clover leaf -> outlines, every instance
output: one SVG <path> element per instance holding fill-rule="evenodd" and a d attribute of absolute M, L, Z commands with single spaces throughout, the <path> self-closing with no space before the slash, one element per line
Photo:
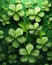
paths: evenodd
<path fill-rule="evenodd" d="M 9 6 L 9 10 L 10 9 L 13 11 L 15 11 L 15 5 L 14 4 L 10 4 Z"/>
<path fill-rule="evenodd" d="M 0 39 L 2 39 L 4 37 L 3 32 L 4 31 L 0 30 Z"/>
<path fill-rule="evenodd" d="M 8 15 L 11 16 L 13 16 L 13 18 L 15 21 L 19 21 L 21 16 L 22 17 L 23 17 L 25 13 L 24 14 L 23 8 L 21 3 L 17 3 L 16 5 L 14 4 L 10 4 L 9 7 Z M 19 0 L 18 2 L 20 2 Z M 16 13 L 17 13 L 17 14 L 16 15 Z"/>
<path fill-rule="evenodd" d="M 47 60 L 52 60 L 52 51 L 48 52 L 47 53 Z"/>
<path fill-rule="evenodd" d="M 10 30 L 9 28 L 9 35 L 11 35 L 13 37 L 17 37 L 23 34 L 23 30 L 21 28 L 17 28 L 16 31 L 11 28 Z"/>
<path fill-rule="evenodd" d="M 7 43 L 11 43 L 14 39 L 14 37 L 13 37 L 9 35 L 10 36 L 5 37 L 5 39 Z"/>
<path fill-rule="evenodd" d="M 34 19 L 36 22 L 40 22 L 42 17 L 46 14 L 41 10 L 41 8 L 37 6 L 33 7 L 35 8 L 31 8 L 26 11 L 26 17 L 29 17 L 29 20 L 33 21 Z"/>
<path fill-rule="evenodd" d="M 22 9 L 22 5 L 21 4 L 17 4 L 16 7 L 16 11 L 18 11 Z"/>
<path fill-rule="evenodd" d="M 39 50 L 35 49 L 34 51 L 33 49 L 32 55 L 37 57 L 39 54 L 40 53 Z"/>
<path fill-rule="evenodd" d="M 42 49 L 43 51 L 47 52 L 48 50 L 48 48 L 44 46 Z"/>
<path fill-rule="evenodd" d="M 51 6 L 51 2 L 50 4 L 48 0 L 46 0 L 42 3 L 42 7 L 44 11 L 49 11 Z"/>
<path fill-rule="evenodd" d="M 48 40 L 48 38 L 46 37 L 41 37 L 43 38 L 38 38 L 37 41 L 38 44 L 45 44 Z"/>
<path fill-rule="evenodd" d="M 15 39 L 12 43 L 12 45 L 14 48 L 18 48 L 20 45 L 18 41 L 16 40 Z"/>
<path fill-rule="evenodd" d="M 28 54 L 30 54 L 33 48 L 33 45 L 29 44 L 26 46 L 26 48 L 28 52 Z"/>
<path fill-rule="evenodd" d="M 20 18 L 19 15 L 15 14 L 13 17 L 13 18 L 15 21 L 19 21 Z"/>
<path fill-rule="evenodd" d="M 15 63 L 17 62 L 16 58 L 18 57 L 14 54 L 13 55 L 9 55 L 9 62 L 10 64 Z"/>
<path fill-rule="evenodd" d="M 35 49 L 34 51 L 33 47 L 34 48 L 32 44 L 30 44 L 30 43 L 26 45 L 26 49 L 22 48 L 19 49 L 20 56 L 21 54 L 22 56 L 20 60 L 21 62 L 25 62 L 34 63 L 36 62 L 36 58 L 35 57 L 39 56 L 39 52 L 40 54 L 39 50 Z"/>
<path fill-rule="evenodd" d="M 25 7 L 28 8 L 32 7 L 32 2 L 30 1 L 25 3 Z"/>
<path fill-rule="evenodd" d="M 23 48 L 22 47 L 19 51 L 20 55 L 27 55 L 27 50 Z"/>
<path fill-rule="evenodd" d="M 39 13 L 41 11 L 40 7 L 35 7 L 34 12 L 35 10 L 35 14 Z"/>
<path fill-rule="evenodd" d="M 25 62 L 27 62 L 28 58 L 27 56 L 22 56 L 20 60 L 20 61 L 24 63 Z"/>
<path fill-rule="evenodd" d="M 31 56 L 29 58 L 29 63 L 35 63 L 36 62 L 36 58 L 35 58 Z"/>
<path fill-rule="evenodd" d="M 23 35 L 22 37 L 23 33 L 23 30 L 20 28 L 18 28 L 15 30 L 11 28 L 10 30 L 9 28 L 9 34 L 6 38 L 5 36 L 5 39 L 7 43 L 11 43 L 12 41 L 12 45 L 14 48 L 18 48 L 20 45 L 20 43 L 24 43 L 26 40 L 26 39 Z"/>
<path fill-rule="evenodd" d="M 18 36 L 18 40 L 20 43 L 24 43 L 26 41 L 26 37 L 22 36 L 20 36 L 19 38 Z"/>
<path fill-rule="evenodd" d="M 34 28 L 36 29 L 37 27 L 38 29 L 39 23 L 34 23 Z"/>
<path fill-rule="evenodd" d="M 23 1 L 19 0 L 16 0 L 16 3 L 21 3 Z"/>
<path fill-rule="evenodd" d="M 8 15 L 3 14 L 0 19 L 0 22 L 2 22 L 2 25 L 5 26 L 6 24 L 10 24 L 10 19 Z"/>

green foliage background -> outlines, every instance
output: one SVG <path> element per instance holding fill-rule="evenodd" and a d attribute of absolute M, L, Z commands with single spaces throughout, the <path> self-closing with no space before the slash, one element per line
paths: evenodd
<path fill-rule="evenodd" d="M 8 36 L 8 32 L 10 28 L 16 29 L 18 27 L 17 25 L 18 25 L 18 22 L 15 22 L 13 19 L 10 19 L 11 20 L 11 23 L 9 25 L 4 26 L 0 23 L 0 30 L 2 30 L 4 32 L 4 38 L 3 39 L 0 39 L 0 46 L 2 48 L 2 53 L 4 53 L 5 54 L 6 59 L 0 62 L 0 65 L 5 65 L 1 63 L 5 63 L 6 62 L 7 64 L 6 65 L 43 65 L 46 64 L 46 63 L 50 65 L 52 65 L 52 62 L 47 60 L 46 57 L 48 56 L 46 54 L 47 52 L 44 52 L 41 49 L 40 52 L 42 52 L 40 54 L 42 54 L 43 55 L 43 59 L 38 60 L 36 63 L 33 63 L 33 64 L 26 62 L 25 63 L 20 62 L 20 57 L 22 56 L 19 53 L 18 51 L 19 49 L 16 49 L 14 47 L 15 53 L 13 53 L 17 55 L 17 63 L 14 64 L 9 64 L 9 62 L 8 62 L 8 57 L 10 54 L 7 54 L 8 48 L 11 45 L 6 43 L 6 41 L 5 41 L 5 37 L 7 37 Z M 45 16 L 42 18 L 42 21 L 39 23 L 40 24 L 40 26 L 43 26 L 43 31 L 45 31 L 46 34 L 46 37 L 48 37 L 49 40 L 48 41 L 52 43 L 52 20 L 51 23 L 48 26 L 47 21 L 48 21 L 49 17 L 52 17 L 52 6 L 50 7 L 50 11 L 49 12 L 45 12 Z M 8 8 L 9 5 L 9 3 L 15 3 L 15 0 L 10 0 L 9 3 L 5 2 L 5 0 L 0 0 L 0 16 L 4 14 L 7 14 L 7 10 L 6 11 L 4 9 L 2 9 L 2 6 L 4 6 L 4 7 Z M 38 0 L 38 5 L 41 8 L 42 3 L 44 0 Z M 22 0 L 22 3 L 25 4 L 25 2 L 30 1 L 30 0 Z M 30 35 L 28 35 L 27 42 L 26 43 L 28 43 L 30 40 L 29 38 L 30 38 Z M 52 52 L 52 46 L 50 48 L 48 48 L 48 52 L 50 52 L 51 51 Z M 31 40 L 32 40 L 32 42 L 34 46 L 34 40 L 33 40 L 33 36 Z M 20 46 L 20 48 L 24 47 L 24 45 L 22 45 L 22 47 Z M 31 0 L 32 3 L 34 2 L 34 0 Z M 52 0 L 49 0 L 49 2 L 51 2 L 52 3 Z M 25 19 L 27 21 L 28 19 Z M 1 51 L 0 51 L 0 54 L 1 54 Z M 20 19 L 21 22 L 22 20 Z M 48 16 L 48 18 L 46 18 Z M 23 8 L 24 8 L 24 5 Z M 25 45 L 25 46 L 27 46 Z M 17 51 L 17 52 L 16 51 Z M 12 54 L 11 54 L 12 55 Z M 0 56 L 1 57 L 1 56 Z M 52 57 L 52 56 L 51 57 Z"/>

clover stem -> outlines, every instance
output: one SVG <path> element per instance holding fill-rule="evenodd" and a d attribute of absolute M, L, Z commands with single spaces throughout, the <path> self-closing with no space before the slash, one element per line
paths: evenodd
<path fill-rule="evenodd" d="M 28 32 L 26 28 L 26 20 L 25 22 L 26 18 L 25 16 L 23 19 L 23 20 L 25 24 L 25 26 L 26 32 L 25 30 L 26 34 L 26 38 L 27 38 Z"/>

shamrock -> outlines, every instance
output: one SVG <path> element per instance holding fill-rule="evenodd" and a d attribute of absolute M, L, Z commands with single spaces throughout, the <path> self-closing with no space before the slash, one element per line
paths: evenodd
<path fill-rule="evenodd" d="M 26 8 L 31 8 L 32 6 L 32 2 L 30 1 L 28 2 L 26 2 L 25 5 Z"/>
<path fill-rule="evenodd" d="M 19 21 L 20 17 L 23 17 L 24 15 L 23 7 L 22 4 L 18 3 L 19 4 L 14 5 L 16 4 L 10 4 L 9 7 L 8 15 L 13 16 L 13 18 L 15 21 Z"/>
<path fill-rule="evenodd" d="M 48 51 L 50 52 L 47 52 L 47 60 L 52 60 L 52 51 Z"/>
<path fill-rule="evenodd" d="M 44 36 L 45 37 L 37 38 L 36 42 L 39 44 L 35 47 L 38 49 L 42 49 L 43 51 L 47 51 L 48 49 L 46 45 L 48 40 L 48 38 Z M 48 44 L 49 44 L 49 43 L 48 42 Z"/>
<path fill-rule="evenodd" d="M 26 39 L 23 35 L 22 37 L 23 33 L 23 30 L 20 28 L 18 28 L 15 30 L 11 28 L 9 31 L 9 36 L 8 36 L 5 38 L 8 43 L 11 43 L 12 41 L 12 45 L 14 48 L 18 48 L 20 44 L 18 43 L 22 43 L 21 44 L 25 42 L 26 40 Z"/>
<path fill-rule="evenodd" d="M 20 58 L 21 62 L 25 62 L 34 63 L 36 62 L 36 57 L 38 57 L 40 52 L 38 51 L 40 50 L 34 49 L 33 45 L 29 43 L 29 44 L 26 45 L 26 48 L 20 48 L 19 51 L 20 55 L 22 55 L 21 60 Z"/>
<path fill-rule="evenodd" d="M 10 19 L 8 15 L 4 14 L 2 16 L 1 14 L 0 22 L 2 22 L 2 25 L 5 26 L 6 24 L 10 24 Z"/>
<path fill-rule="evenodd" d="M 16 0 L 16 3 L 22 3 L 22 1 L 20 0 Z"/>
<path fill-rule="evenodd" d="M 9 54 L 14 53 L 15 53 L 15 48 L 13 46 L 9 46 L 8 49 L 7 53 Z"/>
<path fill-rule="evenodd" d="M 42 31 L 42 26 L 39 26 L 39 22 L 38 24 L 37 22 L 33 24 L 29 24 L 29 33 L 33 35 L 38 35 L 36 36 L 40 35 L 38 36 L 44 36 L 45 35 L 45 31 Z"/>
<path fill-rule="evenodd" d="M 50 4 L 48 0 L 46 0 L 42 3 L 42 7 L 44 11 L 49 11 L 51 6 L 51 2 Z"/>
<path fill-rule="evenodd" d="M 28 9 L 26 12 L 26 16 L 28 16 L 31 21 L 35 20 L 36 22 L 40 22 L 42 17 L 44 16 L 44 12 L 40 10 L 42 9 L 41 8 L 37 6 L 36 7 L 32 9 L 33 8 Z"/>
<path fill-rule="evenodd" d="M 5 54 L 4 53 L 0 53 L 0 62 L 4 60 L 5 58 Z"/>
<path fill-rule="evenodd" d="M 3 37 L 3 32 L 4 31 L 0 30 L 0 38 L 1 40 L 4 36 Z"/>
<path fill-rule="evenodd" d="M 16 61 L 17 55 L 13 54 L 14 55 L 9 55 L 9 63 L 12 64 L 13 63 L 17 63 L 17 59 Z"/>

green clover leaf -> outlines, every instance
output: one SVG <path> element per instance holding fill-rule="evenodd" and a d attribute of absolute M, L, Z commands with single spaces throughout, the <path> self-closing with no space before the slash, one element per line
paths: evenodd
<path fill-rule="evenodd" d="M 14 14 L 13 18 L 15 21 L 19 21 L 20 19 L 19 15 L 15 14 Z"/>
<path fill-rule="evenodd" d="M 12 43 L 12 45 L 14 48 L 18 48 L 20 46 L 18 41 L 16 40 L 15 39 Z"/>
<path fill-rule="evenodd" d="M 32 51 L 32 55 L 36 57 L 39 55 L 40 51 L 36 49 Z"/>
<path fill-rule="evenodd" d="M 20 60 L 22 62 L 27 62 L 28 61 L 28 57 L 26 56 L 22 56 Z"/>
<path fill-rule="evenodd" d="M 35 10 L 35 14 L 39 13 L 41 9 L 39 8 L 41 7 L 35 7 L 34 12 Z"/>
<path fill-rule="evenodd" d="M 35 63 L 36 62 L 36 58 L 35 58 L 31 56 L 29 58 L 29 63 Z"/>
<path fill-rule="evenodd" d="M 32 44 L 28 44 L 26 47 L 26 48 L 28 52 L 29 55 L 33 49 L 33 45 Z"/>
<path fill-rule="evenodd" d="M 45 44 L 48 40 L 48 38 L 46 37 L 41 37 L 43 38 L 38 38 L 37 41 L 38 44 Z"/>
<path fill-rule="evenodd" d="M 10 9 L 15 12 L 15 4 L 10 4 L 9 6 L 9 10 Z"/>
<path fill-rule="evenodd" d="M 24 43 L 26 40 L 27 39 L 23 36 L 21 36 L 17 38 L 20 43 Z"/>
<path fill-rule="evenodd" d="M 27 55 L 27 50 L 22 48 L 19 50 L 20 55 Z"/>
<path fill-rule="evenodd" d="M 3 35 L 4 33 L 1 29 L 0 31 L 0 39 L 1 39 L 5 36 Z"/>

